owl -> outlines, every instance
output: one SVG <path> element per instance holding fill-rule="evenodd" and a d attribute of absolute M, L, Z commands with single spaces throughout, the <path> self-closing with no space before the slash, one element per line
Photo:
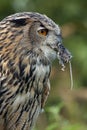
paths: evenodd
<path fill-rule="evenodd" d="M 21 13 L 17 13 L 9 16 L 3 19 L 0 23 L 0 130 L 32 130 L 33 127 L 39 115 L 42 111 L 44 107 L 46 101 L 49 94 L 50 88 L 50 83 L 49 78 L 51 70 L 51 64 L 54 59 L 59 59 L 59 63 L 64 67 L 65 63 L 70 61 L 72 56 L 70 52 L 66 49 L 62 43 L 62 40 L 61 31 L 58 25 L 45 15 L 40 14 L 35 12 L 25 12 Z"/>

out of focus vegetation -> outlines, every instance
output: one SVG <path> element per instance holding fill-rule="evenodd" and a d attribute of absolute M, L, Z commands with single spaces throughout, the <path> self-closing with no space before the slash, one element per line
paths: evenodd
<path fill-rule="evenodd" d="M 69 65 L 67 65 L 65 72 L 62 72 L 57 60 L 54 62 L 53 67 L 51 78 L 51 90 L 50 95 L 45 108 L 45 113 L 42 113 L 38 120 L 35 130 L 87 130 L 87 0 L 52 0 L 54 1 L 48 0 L 0 0 L 0 20 L 7 16 L 8 15 L 18 12 L 29 11 L 38 12 L 44 14 L 45 14 L 53 19 L 56 23 L 60 25 L 62 30 L 63 40 L 64 45 L 70 50 L 73 56 L 72 63 L 73 71 L 74 87 L 72 91 L 70 89 Z"/>

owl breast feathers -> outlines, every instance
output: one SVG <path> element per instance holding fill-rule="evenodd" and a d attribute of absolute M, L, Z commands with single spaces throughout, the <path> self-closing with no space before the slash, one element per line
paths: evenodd
<path fill-rule="evenodd" d="M 61 35 L 59 26 L 54 23 L 51 19 L 44 15 L 37 13 L 27 12 L 23 12 L 25 13 L 18 13 L 7 17 L 0 22 L 0 128 L 3 130 L 31 130 L 34 125 L 39 114 L 42 110 L 49 94 L 50 86 L 49 78 L 51 69 L 51 62 L 57 57 L 58 51 L 63 64 L 64 63 L 68 60 L 69 62 L 70 58 L 70 53 L 65 50 L 67 49 L 63 48 L 62 48 L 58 46 L 63 46 L 61 42 Z M 63 56 L 63 53 L 67 54 L 65 55 L 67 56 Z"/>

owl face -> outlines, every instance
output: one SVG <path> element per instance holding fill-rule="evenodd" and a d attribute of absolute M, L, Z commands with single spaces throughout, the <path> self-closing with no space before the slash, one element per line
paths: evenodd
<path fill-rule="evenodd" d="M 60 29 L 58 25 L 49 18 L 46 16 L 38 13 L 27 12 L 23 13 L 20 13 L 9 16 L 3 20 L 8 21 L 10 21 L 12 23 L 12 27 L 10 28 L 17 28 L 16 30 L 22 30 L 19 32 L 23 33 L 21 34 L 22 38 L 17 42 L 20 43 L 20 46 L 25 46 L 25 48 L 30 49 L 37 50 L 41 50 L 47 59 L 52 60 L 56 58 L 57 56 L 61 63 L 61 64 L 65 64 L 64 63 L 69 61 L 71 58 L 72 57 L 69 51 L 63 46 L 62 42 L 62 38 Z"/>
<path fill-rule="evenodd" d="M 61 43 L 62 39 L 61 37 L 60 28 L 56 25 L 55 24 L 55 28 L 53 28 L 49 25 L 46 23 L 42 24 L 44 23 L 38 22 L 33 22 L 33 23 L 29 31 L 29 36 L 32 46 L 36 48 L 36 47 L 42 50 L 46 57 L 53 59 L 57 58 L 56 57 L 56 55 L 58 51 L 58 44 Z"/>

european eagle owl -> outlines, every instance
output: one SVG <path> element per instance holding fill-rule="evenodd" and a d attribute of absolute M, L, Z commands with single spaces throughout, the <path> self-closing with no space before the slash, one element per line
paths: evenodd
<path fill-rule="evenodd" d="M 56 58 L 58 58 L 60 63 L 63 67 L 65 62 L 69 62 L 72 56 L 71 55 L 69 51 L 64 47 L 62 43 L 61 32 L 59 26 L 49 18 L 45 15 L 39 14 L 40 13 L 28 12 L 25 12 L 21 13 L 17 13 L 13 15 L 11 15 L 3 19 L 0 23 L 0 130 L 31 130 L 35 123 L 39 114 L 40 114 L 44 106 L 50 91 L 50 85 L 49 78 L 51 70 L 51 65 L 52 61 Z"/>

